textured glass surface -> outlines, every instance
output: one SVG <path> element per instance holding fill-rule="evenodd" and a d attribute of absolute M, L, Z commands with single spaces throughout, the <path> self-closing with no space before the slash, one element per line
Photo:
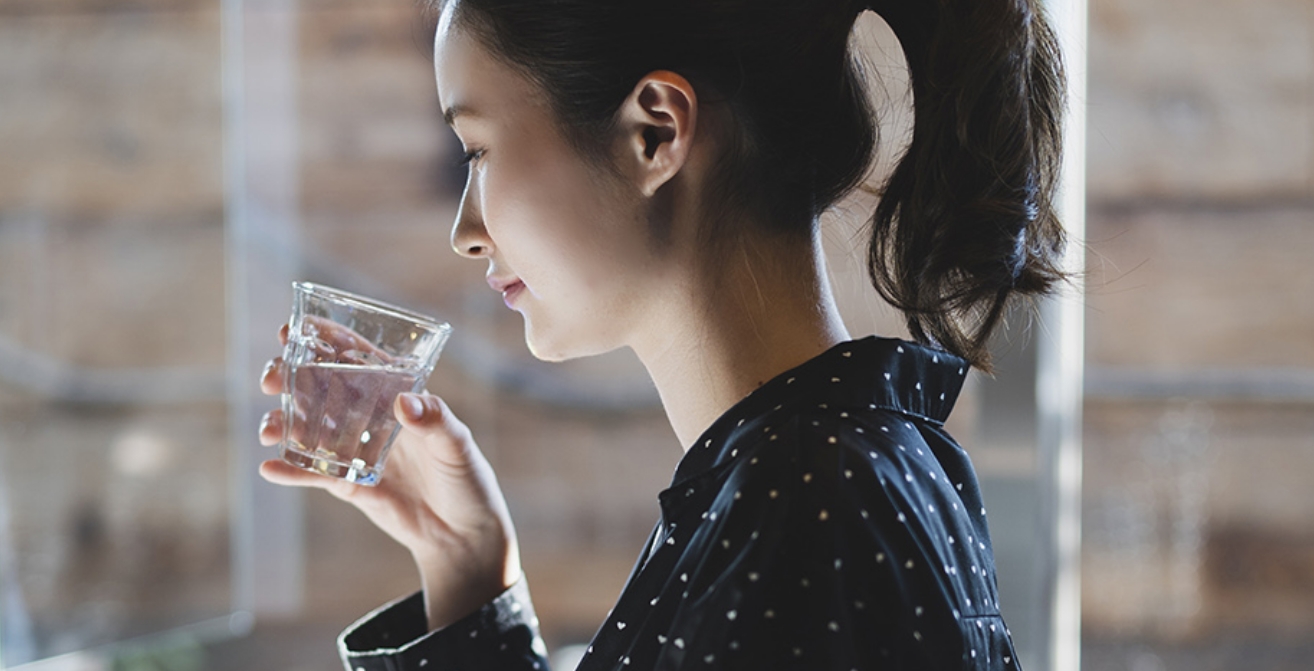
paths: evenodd
<path fill-rule="evenodd" d="M 0 4 L 0 183 L 0 591 L 0 667 L 217 620 L 222 629 L 232 609 L 233 567 L 230 560 L 233 505 L 224 378 L 225 341 L 221 95 L 218 7 L 200 2 L 115 3 L 65 1 Z"/>

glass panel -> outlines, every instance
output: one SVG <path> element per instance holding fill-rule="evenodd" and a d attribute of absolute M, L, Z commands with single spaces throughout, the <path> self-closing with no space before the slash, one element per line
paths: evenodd
<path fill-rule="evenodd" d="M 1314 462 L 1314 272 L 1308 257 L 1314 243 L 1314 26 L 1314 7 L 1308 2 L 1211 0 L 1186 13 L 1170 2 L 1092 3 L 1090 229 L 1089 374 L 1085 455 L 1084 666 L 1089 671 L 1265 670 L 1308 669 L 1314 646 L 1314 503 L 1308 482 Z"/>
<path fill-rule="evenodd" d="M 226 630 L 231 601 L 229 450 L 224 389 L 224 285 L 218 8 L 207 2 L 67 2 L 6 3 L 0 10 L 0 145 L 0 590 L 0 665 L 12 665 L 188 625 L 210 623 L 185 635 L 193 640 Z"/>
<path fill-rule="evenodd" d="M 1305 335 L 1314 328 L 1309 312 L 1272 296 L 1314 290 L 1314 279 L 1303 251 L 1314 247 L 1309 212 L 1248 208 L 1239 212 L 1154 211 L 1097 216 L 1103 259 L 1120 267 L 1143 265 L 1138 278 L 1106 275 L 1109 286 L 1140 286 L 1093 297 L 1091 356 L 1103 365 L 1093 367 L 1087 414 L 1085 589 L 1085 659 L 1089 669 L 1143 669 L 1242 668 L 1263 670 L 1305 668 L 1314 638 L 1314 516 L 1307 474 L 1314 472 L 1314 354 Z M 1292 328 L 1251 328 L 1287 322 Z M 1220 318 L 1239 314 L 1254 314 L 1253 319 Z"/>

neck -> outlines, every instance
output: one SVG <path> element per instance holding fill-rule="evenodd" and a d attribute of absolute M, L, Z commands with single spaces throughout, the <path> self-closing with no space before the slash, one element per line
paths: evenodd
<path fill-rule="evenodd" d="M 713 293 L 689 291 L 671 301 L 667 308 L 655 312 L 650 327 L 635 337 L 632 346 L 654 380 L 670 422 L 685 451 L 709 425 L 741 399 L 778 374 L 803 363 L 849 337 L 829 289 L 818 239 L 805 244 L 748 244 L 737 247 L 727 258 L 719 258 L 715 268 L 696 271 L 704 276 L 694 286 L 715 286 Z"/>

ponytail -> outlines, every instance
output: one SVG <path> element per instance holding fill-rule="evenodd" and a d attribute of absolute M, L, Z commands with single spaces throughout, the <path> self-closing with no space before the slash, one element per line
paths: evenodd
<path fill-rule="evenodd" d="M 1061 114 L 1065 102 L 1063 70 L 1055 37 L 1041 14 L 1038 0 L 870 0 L 870 8 L 885 19 L 901 43 L 911 75 L 915 121 L 911 143 L 884 186 L 871 226 L 868 268 L 873 284 L 882 297 L 903 312 L 913 338 L 938 345 L 989 371 L 988 340 L 1012 298 L 1043 295 L 1066 277 L 1058 262 L 1066 239 L 1053 205 L 1061 157 Z"/>

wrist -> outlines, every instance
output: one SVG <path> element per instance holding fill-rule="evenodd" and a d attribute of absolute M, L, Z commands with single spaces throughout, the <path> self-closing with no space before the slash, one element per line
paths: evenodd
<path fill-rule="evenodd" d="M 497 567 L 492 570 L 470 572 L 455 570 L 449 559 L 440 557 L 428 558 L 413 554 L 420 576 L 425 610 L 429 631 L 444 628 L 468 616 L 495 599 L 521 579 L 521 573 L 518 561 L 508 561 L 506 566 Z"/>

